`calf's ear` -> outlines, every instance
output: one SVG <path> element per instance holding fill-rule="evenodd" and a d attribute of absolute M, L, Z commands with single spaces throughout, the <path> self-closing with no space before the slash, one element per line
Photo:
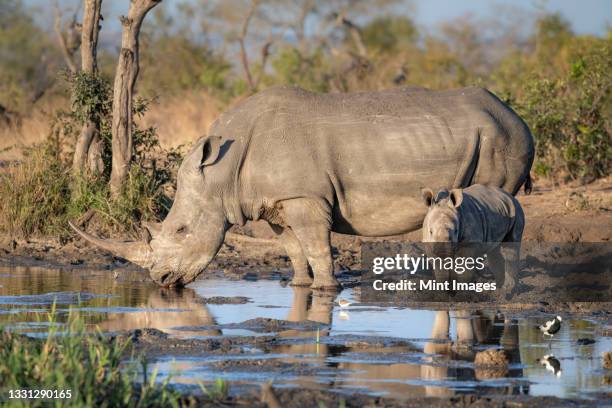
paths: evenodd
<path fill-rule="evenodd" d="M 461 205 L 463 198 L 463 194 L 462 189 L 455 189 L 451 190 L 450 195 L 449 205 L 453 207 L 457 208 Z"/>
<path fill-rule="evenodd" d="M 434 194 L 432 190 L 428 188 L 425 188 L 421 190 L 423 200 L 426 206 L 428 206 L 428 207 L 432 205 L 433 201 Z"/>
<path fill-rule="evenodd" d="M 212 165 L 216 161 L 219 156 L 221 145 L 222 140 L 221 136 L 209 136 L 202 145 L 202 157 L 199 166 L 200 170 L 205 166 Z"/>

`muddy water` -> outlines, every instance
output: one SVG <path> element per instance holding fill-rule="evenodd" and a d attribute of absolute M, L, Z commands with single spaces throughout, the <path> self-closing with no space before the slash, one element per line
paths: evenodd
<path fill-rule="evenodd" d="M 222 377 L 245 388 L 273 380 L 276 386 L 313 388 L 406 398 L 417 396 L 449 396 L 463 393 L 544 395 L 588 398 L 596 393 L 612 391 L 605 371 L 601 368 L 603 352 L 612 350 L 612 339 L 603 334 L 610 332 L 609 319 L 595 315 L 578 317 L 564 312 L 562 330 L 549 341 L 534 327 L 552 316 L 534 312 L 501 315 L 494 310 L 474 311 L 438 311 L 383 307 L 360 303 L 357 289 L 346 289 L 337 297 L 313 295 L 309 289 L 294 289 L 275 280 L 201 280 L 180 291 L 159 289 L 144 279 L 116 279 L 109 271 L 70 271 L 23 267 L 0 269 L 0 322 L 10 329 L 36 336 L 44 336 L 47 330 L 46 313 L 55 302 L 62 323 L 70 308 L 82 315 L 87 323 L 106 332 L 115 332 L 147 327 L 156 328 L 179 338 L 246 337 L 254 339 L 237 354 L 173 355 L 171 350 L 157 359 L 150 369 L 157 368 L 162 376 L 171 375 L 173 383 L 188 386 Z M 487 348 L 503 348 L 509 353 L 511 361 L 507 369 L 485 370 L 474 366 L 474 354 Z M 231 298 L 244 295 L 250 302 L 241 304 L 204 304 L 202 299 L 221 296 Z M 262 318 L 296 322 L 293 327 L 284 326 L 276 330 L 259 325 Z M 553 354 L 560 366 L 547 368 L 538 361 L 546 354 Z M 255 338 L 274 335 L 273 347 L 261 347 Z M 578 339 L 594 339 L 594 344 L 578 345 Z M 340 298 L 352 303 L 344 309 L 337 304 Z M 318 323 L 302 327 L 299 323 L 307 320 Z"/>

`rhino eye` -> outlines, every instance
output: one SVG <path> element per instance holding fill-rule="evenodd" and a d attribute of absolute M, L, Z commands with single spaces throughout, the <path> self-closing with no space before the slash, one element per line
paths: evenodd
<path fill-rule="evenodd" d="M 186 226 L 182 226 L 180 227 L 176 230 L 177 235 L 178 234 L 182 234 L 186 232 L 187 231 L 187 227 Z"/>

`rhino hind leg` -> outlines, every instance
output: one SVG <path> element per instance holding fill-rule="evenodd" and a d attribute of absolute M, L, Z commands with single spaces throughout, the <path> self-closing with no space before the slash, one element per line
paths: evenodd
<path fill-rule="evenodd" d="M 311 286 L 313 280 L 312 271 L 299 241 L 292 230 L 288 227 L 284 227 L 270 223 L 271 228 L 277 235 L 287 254 L 291 261 L 292 267 L 293 265 L 294 275 L 290 285 L 294 286 Z"/>
<path fill-rule="evenodd" d="M 312 270 L 314 277 L 311 288 L 318 290 L 337 290 L 341 288 L 333 273 L 333 261 L 331 251 L 330 235 L 331 227 L 331 208 L 324 203 L 317 200 L 303 198 L 305 199 L 293 199 L 282 202 L 282 213 L 284 222 L 293 232 L 298 240 Z"/>

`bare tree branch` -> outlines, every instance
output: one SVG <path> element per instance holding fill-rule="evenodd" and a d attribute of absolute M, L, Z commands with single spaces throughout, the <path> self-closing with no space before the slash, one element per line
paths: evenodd
<path fill-rule="evenodd" d="M 55 13 L 54 29 L 57 36 L 64 60 L 66 64 L 72 73 L 77 73 L 77 67 L 73 59 L 73 56 L 79 45 L 70 44 L 68 43 L 69 37 L 73 37 L 77 32 L 76 15 L 69 24 L 65 34 L 62 28 L 62 15 L 57 0 L 54 3 L 54 15 Z"/>
<path fill-rule="evenodd" d="M 270 48 L 272 45 L 272 36 L 271 34 L 266 42 L 262 47 L 261 52 L 261 65 L 260 70 L 255 81 L 254 82 L 254 86 L 253 90 L 257 89 L 265 72 L 265 68 L 270 54 Z"/>
<path fill-rule="evenodd" d="M 240 56 L 244 74 L 247 82 L 251 91 L 254 92 L 256 89 L 256 85 L 253 79 L 252 75 L 250 71 L 248 57 L 245 42 L 248 32 L 249 25 L 258 5 L 259 5 L 259 0 L 251 0 L 251 5 L 243 21 L 241 33 L 238 39 L 239 44 L 240 48 Z"/>
<path fill-rule="evenodd" d="M 333 13 L 333 17 L 334 17 L 336 21 L 336 25 L 346 27 L 349 32 L 354 43 L 357 49 L 359 56 L 363 57 L 367 57 L 367 50 L 363 41 L 360 28 L 351 21 L 347 19 L 343 13 Z"/>

